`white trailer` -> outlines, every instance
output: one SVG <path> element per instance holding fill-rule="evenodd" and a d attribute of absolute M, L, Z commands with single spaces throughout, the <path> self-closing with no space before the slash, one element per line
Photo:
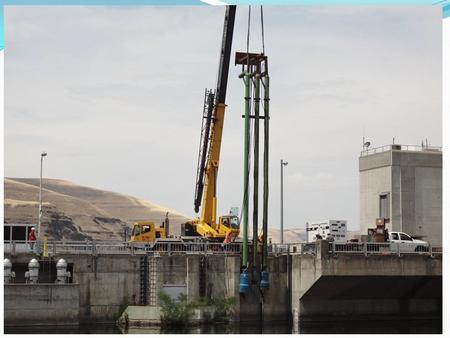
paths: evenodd
<path fill-rule="evenodd" d="M 332 237 L 335 242 L 346 242 L 347 238 L 347 220 L 324 220 L 326 221 L 306 223 L 306 238 L 307 242 L 313 242 L 317 240 L 317 235 L 319 235 L 322 239 L 326 239 Z"/>

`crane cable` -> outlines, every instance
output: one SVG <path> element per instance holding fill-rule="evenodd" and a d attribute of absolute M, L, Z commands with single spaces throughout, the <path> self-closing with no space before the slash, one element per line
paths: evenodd
<path fill-rule="evenodd" d="M 263 7 L 261 4 L 260 8 L 261 22 L 261 29 L 262 45 L 262 54 L 265 54 L 264 33 L 264 28 L 263 11 Z"/>

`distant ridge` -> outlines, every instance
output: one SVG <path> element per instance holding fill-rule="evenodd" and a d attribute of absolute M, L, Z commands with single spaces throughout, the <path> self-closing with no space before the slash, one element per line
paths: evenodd
<path fill-rule="evenodd" d="M 180 225 L 186 221 L 187 217 L 172 209 L 163 207 L 149 201 L 118 193 L 82 186 L 68 181 L 56 179 L 43 179 L 43 207 L 42 230 L 50 239 L 61 240 L 82 240 L 86 239 L 97 240 L 123 240 L 124 227 L 131 226 L 137 220 L 152 220 L 159 224 L 164 220 L 167 210 L 169 215 L 171 234 L 180 234 Z M 39 179 L 33 178 L 4 178 L 4 213 L 5 223 L 36 223 L 38 212 Z"/>

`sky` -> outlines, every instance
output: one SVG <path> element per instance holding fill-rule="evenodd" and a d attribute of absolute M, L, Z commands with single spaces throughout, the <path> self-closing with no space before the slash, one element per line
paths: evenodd
<path fill-rule="evenodd" d="M 188 216 L 194 217 L 193 203 L 204 90 L 215 87 L 224 13 L 224 7 L 85 7 L 5 6 L 5 177 L 39 177 L 40 151 L 48 151 L 44 164 L 44 177 L 69 180 L 79 184 L 132 195 L 172 208 Z M 351 229 L 359 229 L 359 185 L 358 162 L 363 136 L 375 146 L 391 144 L 394 136 L 397 144 L 419 144 L 426 139 L 433 145 L 442 145 L 442 12 L 440 7 L 362 7 L 269 6 L 264 8 L 265 52 L 269 59 L 271 81 L 270 96 L 270 176 L 269 227 L 278 228 L 280 223 L 280 158 L 290 163 L 284 168 L 284 228 L 304 227 L 306 222 L 328 219 L 345 219 Z M 225 214 L 234 206 L 241 207 L 243 192 L 243 135 L 244 87 L 233 57 L 230 68 L 218 184 L 218 213 Z M 248 7 L 237 7 L 232 54 L 246 50 Z M 261 34 L 258 8 L 253 7 L 250 35 L 250 52 L 261 52 Z"/>

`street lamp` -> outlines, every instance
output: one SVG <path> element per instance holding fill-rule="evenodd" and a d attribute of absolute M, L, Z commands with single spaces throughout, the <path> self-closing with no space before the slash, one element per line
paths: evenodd
<path fill-rule="evenodd" d="M 38 219 L 37 234 L 37 238 L 40 238 L 41 221 L 42 213 L 42 180 L 43 162 L 43 158 L 48 155 L 47 154 L 45 151 L 41 153 L 41 159 L 40 174 L 40 178 L 39 197 L 39 212 Z"/>
<path fill-rule="evenodd" d="M 281 161 L 281 165 L 280 163 L 281 171 L 281 194 L 280 213 L 280 234 L 281 244 L 285 243 L 284 242 L 284 234 L 283 215 L 283 167 L 288 165 L 288 162 L 284 162 L 282 158 Z"/>

